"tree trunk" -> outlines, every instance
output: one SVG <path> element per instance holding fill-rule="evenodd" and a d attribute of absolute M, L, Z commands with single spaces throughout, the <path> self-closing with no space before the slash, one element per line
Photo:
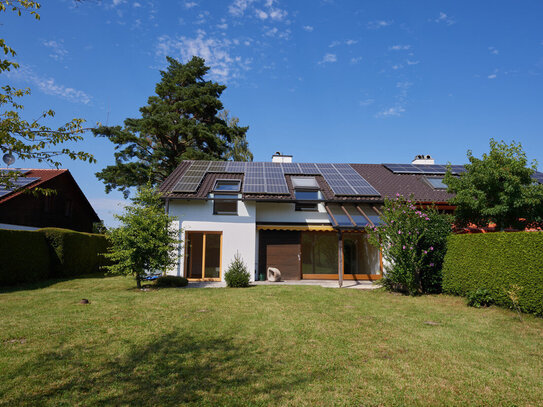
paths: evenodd
<path fill-rule="evenodd" d="M 139 275 L 137 275 L 136 278 L 137 288 L 140 289 L 141 289 L 141 280 Z"/>

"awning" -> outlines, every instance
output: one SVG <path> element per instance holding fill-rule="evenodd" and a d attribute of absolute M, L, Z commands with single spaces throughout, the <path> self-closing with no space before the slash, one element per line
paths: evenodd
<path fill-rule="evenodd" d="M 256 225 L 257 230 L 273 230 L 294 231 L 319 231 L 326 232 L 335 231 L 334 227 L 326 225 L 274 225 L 265 224 L 261 225 Z"/>
<path fill-rule="evenodd" d="M 332 225 L 334 229 L 363 229 L 367 226 L 375 226 L 380 224 L 381 220 L 380 216 L 381 212 L 377 207 L 363 204 L 326 204 L 325 207 Z"/>

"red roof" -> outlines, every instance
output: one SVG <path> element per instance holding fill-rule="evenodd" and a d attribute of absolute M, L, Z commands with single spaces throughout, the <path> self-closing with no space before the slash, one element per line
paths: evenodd
<path fill-rule="evenodd" d="M 22 188 L 17 189 L 10 193 L 0 198 L 0 204 L 5 202 L 19 195 L 26 190 L 32 189 L 39 186 L 45 182 L 50 180 L 69 171 L 66 169 L 24 169 L 25 173 L 24 177 L 34 178 L 40 178 L 40 179 Z M 20 176 L 20 178 L 24 176 Z"/>

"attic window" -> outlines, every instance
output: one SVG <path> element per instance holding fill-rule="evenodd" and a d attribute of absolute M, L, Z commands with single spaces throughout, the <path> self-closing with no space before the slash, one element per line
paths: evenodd
<path fill-rule="evenodd" d="M 240 184 L 241 184 L 240 180 L 217 180 L 215 184 L 214 191 L 217 192 L 239 192 L 240 190 Z"/>
<path fill-rule="evenodd" d="M 444 178 L 442 177 L 425 177 L 426 182 L 433 188 L 436 189 L 447 189 L 447 185 L 443 183 Z"/>
<path fill-rule="evenodd" d="M 319 186 L 315 178 L 316 177 L 290 177 L 294 188 L 295 197 L 297 201 L 295 205 L 295 211 L 316 211 L 318 210 L 316 201 L 318 201 L 322 199 Z"/>
<path fill-rule="evenodd" d="M 238 195 L 232 194 L 215 194 L 213 202 L 213 215 L 238 215 Z"/>
<path fill-rule="evenodd" d="M 320 189 L 315 177 L 291 177 L 292 182 L 294 189 L 298 190 L 299 189 L 318 190 Z"/>

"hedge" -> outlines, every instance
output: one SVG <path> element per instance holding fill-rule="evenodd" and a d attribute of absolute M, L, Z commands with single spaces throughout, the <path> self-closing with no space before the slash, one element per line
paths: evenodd
<path fill-rule="evenodd" d="M 495 303 L 502 306 L 512 307 L 513 303 L 509 296 L 508 291 L 517 287 L 518 293 L 518 304 L 521 311 L 543 316 L 543 232 L 518 232 L 510 233 L 501 232 L 497 233 L 452 235 L 448 238 L 448 248 L 443 267 L 443 292 L 451 294 L 465 296 L 479 289 L 489 290 Z"/>
<path fill-rule="evenodd" d="M 44 228 L 37 231 L 44 234 L 49 244 L 51 256 L 51 277 L 68 277 L 99 272 L 101 266 L 105 265 L 105 260 L 101 253 L 107 252 L 107 241 L 103 235 L 78 232 L 57 228 Z"/>
<path fill-rule="evenodd" d="M 65 229 L 53 228 L 45 228 L 34 231 L 6 230 L 0 229 L 0 285 L 9 285 L 33 282 L 50 278 L 63 278 L 99 272 L 101 266 L 105 264 L 105 260 L 101 253 L 107 252 L 107 241 L 103 235 L 78 232 Z"/>
<path fill-rule="evenodd" d="M 31 231 L 9 230 L 4 230 L 0 229 L 0 285 L 11 285 L 21 283 L 30 283 L 48 278 L 50 274 L 50 256 L 49 247 L 44 234 Z"/>

